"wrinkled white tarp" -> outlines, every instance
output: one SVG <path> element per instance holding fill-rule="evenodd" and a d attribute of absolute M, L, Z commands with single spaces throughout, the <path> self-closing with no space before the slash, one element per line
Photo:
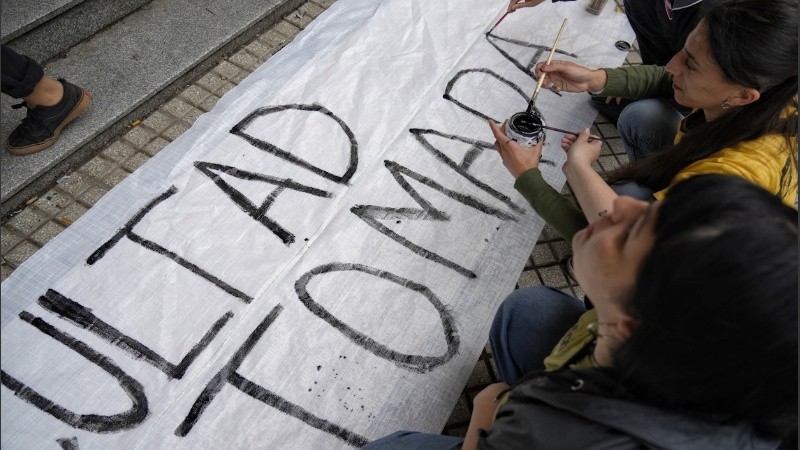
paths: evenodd
<path fill-rule="evenodd" d="M 523 109 L 536 84 L 528 69 L 546 55 L 564 17 L 569 19 L 556 56 L 596 67 L 620 65 L 626 55 L 614 47 L 615 41 L 634 39 L 625 19 L 609 5 L 600 17 L 587 13 L 582 2 L 546 4 L 511 15 L 487 38 L 486 34 L 508 2 L 481 0 L 339 0 L 287 46 L 222 99 L 187 132 L 102 199 L 97 205 L 18 269 L 2 285 L 2 448 L 51 448 L 76 444 L 83 448 L 350 448 L 400 429 L 439 432 L 487 339 L 488 326 L 500 301 L 511 291 L 543 225 L 514 188 L 495 151 L 486 117 L 502 120 Z M 595 116 L 586 96 L 542 92 L 537 104 L 550 125 L 577 130 L 590 124 Z M 549 132 L 542 173 L 555 188 L 563 186 L 560 134 Z"/>

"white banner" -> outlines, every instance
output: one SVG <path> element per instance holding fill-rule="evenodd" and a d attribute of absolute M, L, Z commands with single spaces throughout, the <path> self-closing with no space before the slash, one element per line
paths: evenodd
<path fill-rule="evenodd" d="M 613 43 L 634 39 L 624 16 L 608 6 L 599 17 L 588 13 L 583 2 L 546 4 L 510 15 L 491 35 L 485 35 L 508 4 L 499 0 L 339 0 L 292 42 L 228 94 L 192 128 L 115 189 L 2 283 L 2 448 L 274 448 L 307 449 L 356 447 L 399 429 L 440 431 L 487 340 L 488 328 L 498 304 L 511 291 L 544 223 L 518 194 L 494 149 L 487 118 L 502 120 L 525 108 L 536 83 L 530 68 L 546 57 L 564 16 L 569 19 L 556 56 L 596 67 L 621 65 L 625 56 Z M 549 125 L 576 130 L 590 125 L 595 115 L 587 96 L 542 92 L 537 103 Z M 545 179 L 558 189 L 563 187 L 561 134 L 548 132 L 542 167 Z"/>

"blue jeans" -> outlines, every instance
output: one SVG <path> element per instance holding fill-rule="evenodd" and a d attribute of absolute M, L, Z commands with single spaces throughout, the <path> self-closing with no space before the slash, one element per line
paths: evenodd
<path fill-rule="evenodd" d="M 651 153 L 672 145 L 678 130 L 679 124 L 683 117 L 666 99 L 644 99 L 632 103 L 625 108 L 620 115 L 617 126 L 624 147 L 630 162 L 638 161 Z"/>
<path fill-rule="evenodd" d="M 510 385 L 527 372 L 544 369 L 543 361 L 565 333 L 575 324 L 585 308 L 582 302 L 553 288 L 541 286 L 516 290 L 506 298 L 496 313 L 490 332 L 490 345 L 502 380 Z M 454 449 L 460 449 L 463 442 L 463 438 L 407 431 L 400 431 L 372 442 L 361 449 L 369 450 Z"/>
<path fill-rule="evenodd" d="M 518 290 L 509 295 L 497 311 L 490 332 L 490 344 L 495 362 L 502 380 L 511 385 L 524 375 L 532 371 L 544 369 L 544 360 L 563 336 L 586 310 L 583 302 L 556 289 L 546 286 L 538 286 Z"/>

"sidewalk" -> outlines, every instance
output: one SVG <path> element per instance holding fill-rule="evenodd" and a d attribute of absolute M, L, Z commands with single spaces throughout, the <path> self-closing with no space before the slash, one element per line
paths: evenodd
<path fill-rule="evenodd" d="M 110 190 L 193 125 L 197 118 L 214 107 L 219 99 L 290 41 L 336 0 L 309 0 L 278 23 L 207 72 L 149 115 L 133 121 L 122 135 L 113 140 L 95 157 L 73 172 L 63 177 L 43 195 L 29 199 L 25 208 L 2 220 L 0 228 L 0 280 L 4 280 L 29 257 L 76 220 Z M 583 294 L 580 289 L 567 275 L 565 264 L 571 252 L 570 246 L 546 226 L 519 279 L 519 287 L 547 285 L 561 289 L 580 298 Z M 499 381 L 488 346 L 483 352 L 444 430 L 444 434 L 463 436 L 468 424 L 474 396 L 488 384 Z M 599 115 L 592 128 L 593 133 L 608 139 L 596 168 L 603 173 L 627 162 L 615 127 Z M 625 63 L 633 65 L 640 63 L 638 51 L 634 45 Z"/>

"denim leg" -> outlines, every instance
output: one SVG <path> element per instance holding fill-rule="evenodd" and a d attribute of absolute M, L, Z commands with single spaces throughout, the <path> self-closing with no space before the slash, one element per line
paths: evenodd
<path fill-rule="evenodd" d="M 586 310 L 582 302 L 558 290 L 545 286 L 539 286 L 516 290 L 506 298 L 496 313 L 490 332 L 490 346 L 502 380 L 511 385 L 519 378 L 529 372 L 544 369 L 544 360 L 563 336 Z"/>
<path fill-rule="evenodd" d="M 9 47 L 3 45 L 0 57 L 0 63 L 2 79 L 2 93 L 6 94 L 16 99 L 26 97 L 32 93 L 37 83 L 43 78 L 44 74 L 42 67 L 35 61 L 27 56 L 19 54 Z"/>
<path fill-rule="evenodd" d="M 425 433 L 406 431 L 397 431 L 397 432 L 379 439 L 368 444 L 361 449 L 364 450 L 415 450 L 420 449 L 443 450 L 457 450 L 462 448 L 463 438 Z"/>
<path fill-rule="evenodd" d="M 627 181 L 614 184 L 611 187 L 616 194 L 620 196 L 626 196 L 641 200 L 649 201 L 653 196 L 653 190 L 634 181 Z"/>
<path fill-rule="evenodd" d="M 650 154 L 673 144 L 681 120 L 683 116 L 671 106 L 669 100 L 659 99 L 643 99 L 635 102 L 627 106 L 620 115 L 617 125 L 623 145 L 631 162 L 639 160 Z"/>

